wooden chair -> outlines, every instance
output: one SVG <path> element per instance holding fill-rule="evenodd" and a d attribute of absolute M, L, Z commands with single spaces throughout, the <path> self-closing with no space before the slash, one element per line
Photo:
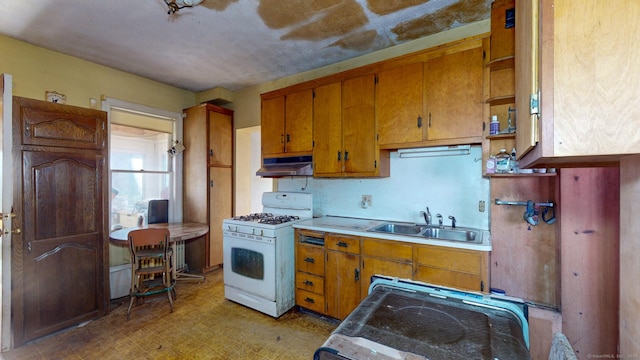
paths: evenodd
<path fill-rule="evenodd" d="M 131 230 L 128 235 L 131 258 L 131 279 L 130 302 L 127 314 L 127 319 L 129 319 L 132 306 L 134 302 L 148 296 L 166 292 L 170 305 L 171 313 L 173 310 L 173 299 L 172 294 L 176 283 L 172 277 L 172 250 L 169 246 L 169 240 L 170 234 L 167 229 L 157 228 Z"/>

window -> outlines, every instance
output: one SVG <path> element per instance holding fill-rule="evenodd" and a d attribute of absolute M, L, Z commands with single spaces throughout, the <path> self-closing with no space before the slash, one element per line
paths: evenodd
<path fill-rule="evenodd" d="M 124 104 L 112 99 L 106 99 L 109 115 L 109 135 L 110 141 L 109 162 L 110 185 L 112 190 L 110 204 L 111 213 L 110 222 L 111 229 L 136 226 L 140 215 L 147 217 L 147 202 L 153 199 L 169 199 L 169 222 L 182 220 L 181 184 L 181 164 L 182 154 L 171 156 L 168 151 L 176 140 L 181 140 L 182 119 L 179 113 L 171 114 L 161 110 L 140 107 L 134 104 Z"/>

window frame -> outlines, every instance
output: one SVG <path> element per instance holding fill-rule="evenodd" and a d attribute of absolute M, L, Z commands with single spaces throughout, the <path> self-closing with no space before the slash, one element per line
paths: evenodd
<path fill-rule="evenodd" d="M 137 113 L 141 115 L 165 119 L 173 122 L 173 127 L 172 142 L 178 141 L 183 143 L 183 114 L 180 112 L 175 112 L 107 97 L 102 98 L 102 110 L 107 112 L 108 117 L 107 126 L 107 137 L 111 139 L 111 111 L 116 110 Z M 169 212 L 169 222 L 182 222 L 183 218 L 182 210 L 183 208 L 183 153 L 179 153 L 172 157 L 170 157 L 171 161 L 167 172 L 159 171 L 144 171 L 118 170 L 118 172 L 138 173 L 142 174 L 147 173 L 169 173 L 170 177 L 171 189 Z M 108 167 L 109 179 L 109 190 L 112 186 L 112 170 L 110 167 L 111 145 L 111 141 L 108 141 L 108 153 L 106 163 Z M 109 197 L 109 208 L 111 205 L 111 200 Z"/>

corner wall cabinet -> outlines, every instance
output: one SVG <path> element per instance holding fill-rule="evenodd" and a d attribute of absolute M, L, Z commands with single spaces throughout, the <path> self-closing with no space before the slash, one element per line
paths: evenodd
<path fill-rule="evenodd" d="M 598 0 L 583 2 L 564 0 L 544 0 L 526 1 L 516 0 L 516 87 L 518 130 L 516 145 L 522 167 L 551 164 L 558 168 L 562 165 L 590 164 L 597 165 L 619 160 L 620 156 L 640 152 L 640 136 L 636 119 L 640 118 L 640 108 L 634 105 L 640 97 L 640 88 L 634 85 L 640 80 L 640 48 L 636 46 L 614 46 L 614 44 L 634 44 L 634 35 L 640 32 L 640 25 L 636 20 L 640 15 L 640 4 L 636 1 L 611 1 Z M 529 106 L 531 95 L 537 95 L 539 90 L 539 104 L 534 110 Z"/>
<path fill-rule="evenodd" d="M 378 274 L 406 279 L 429 282 L 434 284 L 474 291 L 489 291 L 489 252 L 426 245 L 334 233 L 325 233 L 296 229 L 296 304 L 301 307 L 342 320 L 367 296 L 371 275 Z M 304 239 L 309 236 L 322 240 L 315 244 L 306 243 Z"/>
<path fill-rule="evenodd" d="M 206 271 L 222 265 L 223 261 L 222 246 L 222 220 L 233 216 L 233 111 L 219 106 L 208 104 L 204 104 L 184 110 L 186 115 L 184 122 L 184 173 L 183 177 L 184 207 L 183 217 L 185 221 L 192 221 L 210 224 L 209 234 L 204 238 L 204 244 L 194 241 L 187 243 L 186 257 L 187 265 L 192 269 L 200 271 Z"/>

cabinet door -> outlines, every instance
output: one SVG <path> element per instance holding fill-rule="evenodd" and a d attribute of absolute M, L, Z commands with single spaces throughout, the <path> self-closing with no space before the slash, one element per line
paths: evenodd
<path fill-rule="evenodd" d="M 209 238 L 210 242 L 209 249 L 209 257 L 208 266 L 214 266 L 219 265 L 223 263 L 222 221 L 226 218 L 230 218 L 232 214 L 232 168 L 228 167 L 209 167 L 210 177 L 210 182 L 209 186 L 210 196 L 210 229 Z"/>
<path fill-rule="evenodd" d="M 314 175 L 319 176 L 338 174 L 342 173 L 342 119 L 341 96 L 341 83 L 337 82 L 316 88 L 314 92 L 313 121 L 313 146 Z"/>
<path fill-rule="evenodd" d="M 310 89 L 303 91 L 287 94 L 285 102 L 285 151 L 289 154 L 306 153 L 310 154 L 313 150 L 312 146 L 313 142 L 312 122 L 313 110 L 313 91 Z"/>
<path fill-rule="evenodd" d="M 378 81 L 376 87 L 376 114 L 378 123 L 379 145 L 383 145 L 419 142 L 423 140 L 423 121 L 422 117 L 423 111 L 423 62 L 412 64 L 383 71 L 377 74 Z"/>
<path fill-rule="evenodd" d="M 376 173 L 378 156 L 378 149 L 376 137 L 375 114 L 375 76 L 372 74 L 350 79 L 344 81 L 342 87 L 342 109 L 343 113 L 342 130 L 344 157 L 344 172 L 352 175 L 372 175 Z"/>
<path fill-rule="evenodd" d="M 284 153 L 285 127 L 285 96 L 280 96 L 274 98 L 262 100 L 261 119 L 261 144 L 263 156 L 272 156 Z"/>
<path fill-rule="evenodd" d="M 360 303 L 360 278 L 359 255 L 352 254 L 336 251 L 326 251 L 326 258 L 325 279 L 326 293 L 326 314 L 334 318 L 342 320 Z"/>
<path fill-rule="evenodd" d="M 14 97 L 14 111 L 19 112 L 20 121 L 15 130 L 19 132 L 19 137 L 14 140 L 14 144 L 34 145 L 102 150 L 106 148 L 106 126 L 105 113 L 101 111 L 88 111 L 84 108 L 39 101 L 25 98 Z"/>
<path fill-rule="evenodd" d="M 537 93 L 538 85 L 537 76 L 538 60 L 538 0 L 516 0 L 516 23 L 515 60 L 516 108 L 517 129 L 516 136 L 516 153 L 521 157 L 532 149 L 537 142 L 537 115 L 530 115 L 530 95 Z"/>
<path fill-rule="evenodd" d="M 483 104 L 482 92 L 483 88 L 483 49 L 479 47 L 467 50 L 445 55 L 428 60 L 425 65 L 425 77 L 424 90 L 426 94 L 426 106 L 428 114 L 427 140 L 449 139 L 471 137 L 481 137 L 483 132 L 482 126 Z"/>
<path fill-rule="evenodd" d="M 232 153 L 233 147 L 232 143 L 233 139 L 233 124 L 232 115 L 229 113 L 223 113 L 216 111 L 208 111 L 209 123 L 209 165 L 224 166 L 232 166 Z"/>
<path fill-rule="evenodd" d="M 376 275 L 382 275 L 401 278 L 402 279 L 412 279 L 413 271 L 412 262 L 403 262 L 391 260 L 383 258 L 375 258 L 366 256 L 362 256 L 361 279 L 361 288 L 360 293 L 363 300 L 368 294 L 368 290 L 371 283 L 371 276 Z"/>

